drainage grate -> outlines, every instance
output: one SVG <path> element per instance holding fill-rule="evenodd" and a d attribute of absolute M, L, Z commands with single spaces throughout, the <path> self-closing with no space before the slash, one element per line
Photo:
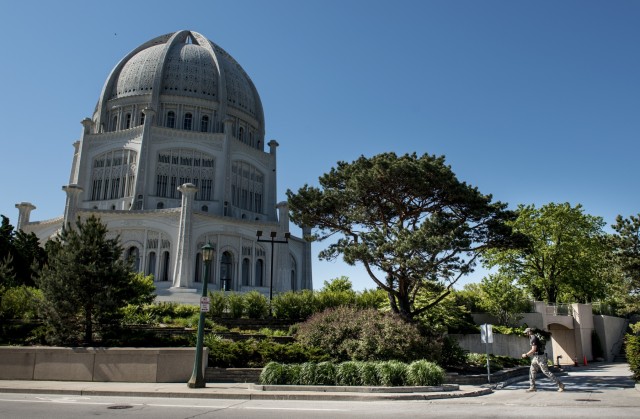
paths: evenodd
<path fill-rule="evenodd" d="M 124 409 L 133 408 L 133 406 L 129 405 L 114 405 L 106 407 L 109 409 Z"/>

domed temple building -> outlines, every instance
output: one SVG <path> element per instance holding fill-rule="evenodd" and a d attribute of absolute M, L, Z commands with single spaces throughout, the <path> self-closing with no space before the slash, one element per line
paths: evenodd
<path fill-rule="evenodd" d="M 208 288 L 241 291 L 257 290 L 263 293 L 312 288 L 310 243 L 290 235 L 287 202 L 276 202 L 276 157 L 278 144 L 274 139 L 265 144 L 265 124 L 261 100 L 252 81 L 239 64 L 224 50 L 197 32 L 180 31 L 155 38 L 133 50 L 118 63 L 107 78 L 92 117 L 82 120 L 83 131 L 80 140 L 75 142 L 69 184 L 65 186 L 66 204 L 63 217 L 44 221 L 30 221 L 30 212 L 36 207 L 27 201 L 16 205 L 19 211 L 18 228 L 36 234 L 42 242 L 57 234 L 65 224 L 93 215 L 99 217 L 113 236 L 119 235 L 127 256 L 133 257 L 137 270 L 154 276 L 159 295 L 174 295 L 201 289 L 204 273 L 199 249 L 208 242 L 215 248 Z"/>

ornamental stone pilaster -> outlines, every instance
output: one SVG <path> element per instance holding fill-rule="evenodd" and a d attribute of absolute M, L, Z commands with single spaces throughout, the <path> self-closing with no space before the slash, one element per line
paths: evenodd
<path fill-rule="evenodd" d="M 78 203 L 83 190 L 79 185 L 75 184 L 71 184 L 61 187 L 67 195 L 64 214 L 64 225 L 65 227 L 69 225 L 72 227 L 75 225 L 77 208 L 78 208 Z"/>
<path fill-rule="evenodd" d="M 16 230 L 21 230 L 23 225 L 29 223 L 30 217 L 30 212 L 36 208 L 34 205 L 28 202 L 22 202 L 15 205 L 19 212 L 18 220 Z"/>
<path fill-rule="evenodd" d="M 192 264 L 196 261 L 191 261 L 189 257 L 191 255 L 193 206 L 195 195 L 198 189 L 193 183 L 186 183 L 177 188 L 182 194 L 182 205 L 180 214 L 178 238 L 176 256 L 176 262 L 173 280 L 173 287 L 179 287 L 183 288 L 189 286 L 193 277 L 192 272 Z"/>

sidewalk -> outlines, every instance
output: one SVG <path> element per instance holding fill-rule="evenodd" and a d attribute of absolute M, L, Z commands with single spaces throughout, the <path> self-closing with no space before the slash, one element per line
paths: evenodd
<path fill-rule="evenodd" d="M 328 391 L 323 387 L 307 387 L 295 386 L 283 391 L 282 387 L 261 389 L 268 386 L 261 386 L 250 384 L 224 384 L 208 383 L 204 389 L 189 389 L 186 383 L 142 383 L 108 382 L 32 381 L 0 380 L 0 393 L 60 394 L 82 396 L 113 396 L 175 398 L 241 399 L 246 400 L 324 400 L 347 401 L 386 400 L 425 400 L 480 396 L 491 393 L 492 389 L 469 385 L 451 385 L 433 389 L 417 388 L 415 392 L 399 393 L 390 388 L 388 392 L 378 392 L 379 388 L 362 388 L 358 391 Z"/>

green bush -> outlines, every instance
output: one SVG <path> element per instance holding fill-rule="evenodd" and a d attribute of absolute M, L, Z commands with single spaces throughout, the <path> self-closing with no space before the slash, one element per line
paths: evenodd
<path fill-rule="evenodd" d="M 336 384 L 343 386 L 357 386 L 361 385 L 361 380 L 359 370 L 359 366 L 358 362 L 351 361 L 347 361 L 342 363 L 337 366 L 336 375 Z"/>
<path fill-rule="evenodd" d="M 466 357 L 467 351 L 461 348 L 457 340 L 447 335 L 443 340 L 442 354 L 440 362 L 442 366 L 448 367 L 452 367 L 463 366 L 466 362 Z"/>
<path fill-rule="evenodd" d="M 333 362 L 329 361 L 325 361 L 317 364 L 315 375 L 315 385 L 336 385 L 336 366 Z"/>
<path fill-rule="evenodd" d="M 444 382 L 445 374 L 444 370 L 436 364 L 425 360 L 419 360 L 411 363 L 407 368 L 407 384 L 413 386 L 436 386 L 440 385 Z"/>
<path fill-rule="evenodd" d="M 275 362 L 269 362 L 263 369 L 260 375 L 260 383 L 267 385 L 281 385 L 289 383 L 289 376 L 288 371 L 289 369 L 287 365 Z"/>
<path fill-rule="evenodd" d="M 267 318 L 269 311 L 269 307 L 267 298 L 259 292 L 254 290 L 249 292 L 245 294 L 245 311 L 248 318 L 253 319 L 258 319 Z"/>
<path fill-rule="evenodd" d="M 357 308 L 364 309 L 374 309 L 378 310 L 385 306 L 388 302 L 388 296 L 386 292 L 380 289 L 368 290 L 370 289 L 366 289 L 361 292 L 356 294 L 355 305 Z"/>
<path fill-rule="evenodd" d="M 222 291 L 209 291 L 208 295 L 210 299 L 210 309 L 209 313 L 210 317 L 214 318 L 218 318 L 222 317 L 225 312 L 227 308 L 227 299 L 225 293 Z"/>
<path fill-rule="evenodd" d="M 300 385 L 312 385 L 316 383 L 316 375 L 317 363 L 313 362 L 306 362 L 301 365 L 299 380 Z"/>
<path fill-rule="evenodd" d="M 272 299 L 272 310 L 274 318 L 290 320 L 305 320 L 315 312 L 315 300 L 313 292 L 310 290 L 303 290 L 298 292 L 292 291 L 285 292 L 277 295 Z"/>
<path fill-rule="evenodd" d="M 322 290 L 315 293 L 315 303 L 316 311 L 320 312 L 330 308 L 334 308 L 342 306 L 351 306 L 355 305 L 356 297 L 356 293 L 350 289 L 348 290 Z"/>
<path fill-rule="evenodd" d="M 625 338 L 625 351 L 627 359 L 635 381 L 640 383 L 640 335 L 636 334 L 627 334 Z"/>
<path fill-rule="evenodd" d="M 376 366 L 377 373 L 381 385 L 389 387 L 394 386 L 401 386 L 405 385 L 405 381 L 407 374 L 407 364 L 402 362 L 390 360 L 390 361 L 379 362 Z"/>
<path fill-rule="evenodd" d="M 361 384 L 367 386 L 379 386 L 381 382 L 379 375 L 378 376 L 377 362 L 359 362 L 357 363 L 360 380 Z"/>
<path fill-rule="evenodd" d="M 37 288 L 24 285 L 8 288 L 0 298 L 0 318 L 11 319 L 32 320 L 38 318 L 38 308 L 43 302 L 42 292 Z"/>
<path fill-rule="evenodd" d="M 227 302 L 230 314 L 232 318 L 237 319 L 242 318 L 245 310 L 245 299 L 243 294 L 234 292 L 227 293 Z"/>
<path fill-rule="evenodd" d="M 442 385 L 445 375 L 443 369 L 433 363 L 421 359 L 409 365 L 398 361 L 372 362 L 345 362 L 337 365 L 332 362 L 309 362 L 301 364 L 287 364 L 272 362 L 267 364 L 261 375 L 260 383 L 266 384 L 334 385 L 353 386 L 357 385 L 374 386 L 401 386 L 405 385 L 428 386 Z"/>
<path fill-rule="evenodd" d="M 204 344 L 210 349 L 209 356 L 209 366 L 227 368 L 263 367 L 270 362 L 289 363 L 302 363 L 310 361 L 318 362 L 327 360 L 328 356 L 316 348 L 304 347 L 298 343 L 282 344 L 268 340 L 261 340 L 249 339 L 235 342 L 213 334 L 207 334 L 205 338 Z"/>
<path fill-rule="evenodd" d="M 399 317 L 389 313 L 382 313 L 374 309 L 361 310 L 351 307 L 342 306 L 317 313 L 304 323 L 299 324 L 296 337 L 302 344 L 320 348 L 337 361 L 358 360 L 368 361 L 385 360 L 411 361 L 417 359 L 436 359 L 439 355 L 439 342 L 424 338 L 415 324 L 407 323 Z"/>

